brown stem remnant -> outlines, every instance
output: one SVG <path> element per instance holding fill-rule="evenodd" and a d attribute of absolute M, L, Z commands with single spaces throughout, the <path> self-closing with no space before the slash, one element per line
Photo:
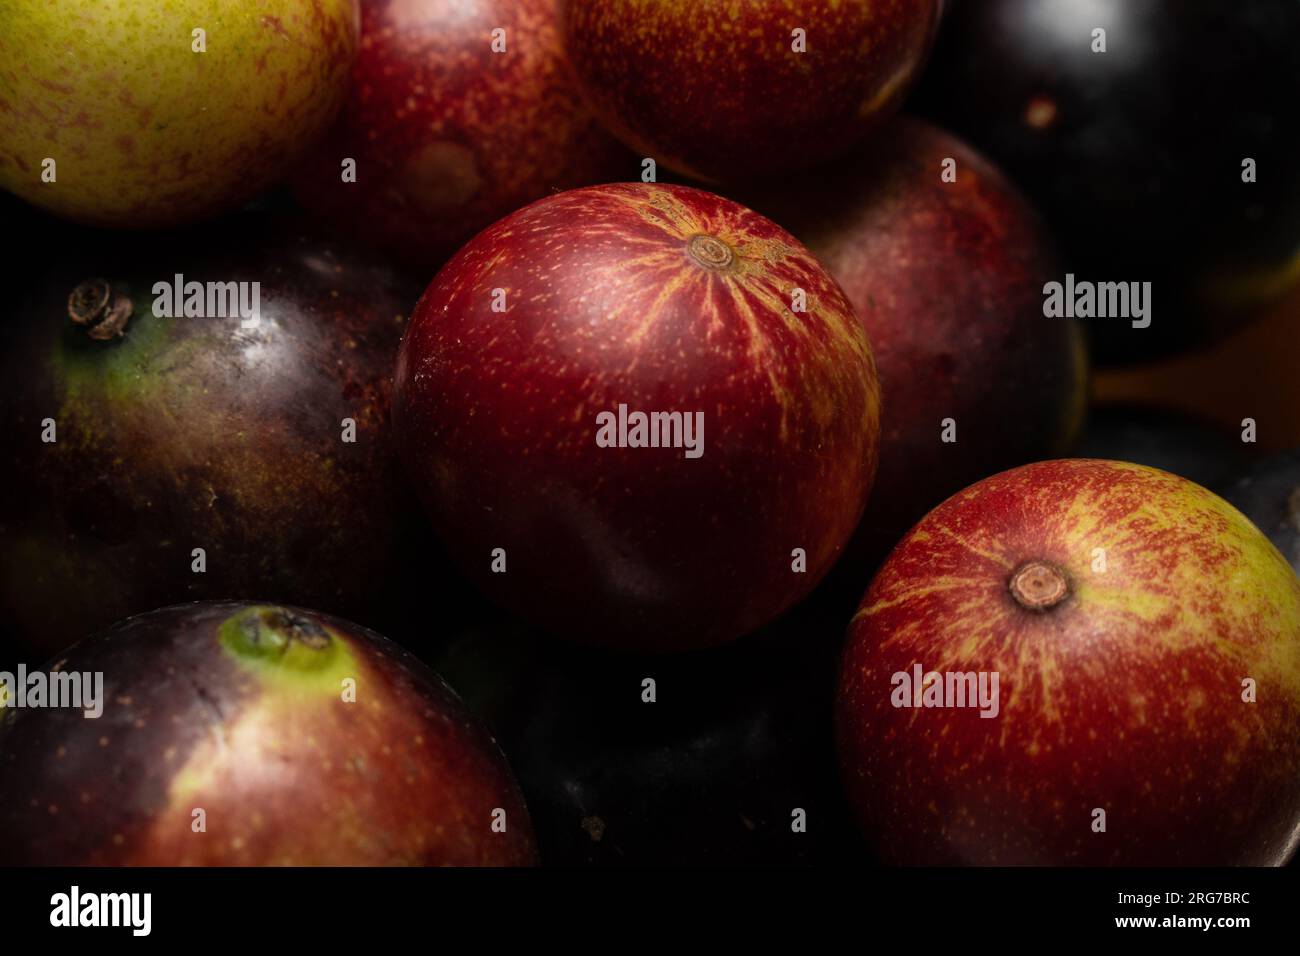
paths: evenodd
<path fill-rule="evenodd" d="M 126 295 L 114 292 L 108 280 L 96 278 L 84 281 L 74 288 L 68 299 L 68 314 L 74 324 L 85 331 L 87 337 L 100 342 L 122 337 L 133 312 L 132 300 Z"/>
<path fill-rule="evenodd" d="M 264 644 L 268 638 L 280 647 L 294 640 L 313 650 L 321 650 L 330 644 L 329 634 L 313 621 L 282 608 L 267 608 L 259 611 L 249 622 L 252 626 L 250 633 L 251 643 Z"/>
<path fill-rule="evenodd" d="M 711 270 L 720 271 L 729 267 L 733 262 L 734 254 L 731 248 L 725 243 L 711 236 L 700 234 L 696 234 L 689 239 L 687 249 L 692 258 L 700 265 Z"/>
<path fill-rule="evenodd" d="M 1070 595 L 1069 581 L 1062 570 L 1045 562 L 1034 560 L 1021 565 L 1011 576 L 1008 587 L 1014 599 L 1024 609 L 1037 612 L 1044 612 L 1058 605 Z"/>

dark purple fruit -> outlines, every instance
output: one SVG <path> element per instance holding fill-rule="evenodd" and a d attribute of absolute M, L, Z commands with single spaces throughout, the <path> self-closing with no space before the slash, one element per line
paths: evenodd
<path fill-rule="evenodd" d="M 436 667 L 491 724 L 508 754 L 527 800 L 543 860 L 552 865 L 804 865 L 848 859 L 863 851 L 840 793 L 832 744 L 830 703 L 839 641 L 849 611 L 841 606 L 831 610 L 817 598 L 742 644 L 678 657 L 616 655 L 542 643 L 533 636 L 492 627 L 490 633 L 468 634 L 436 659 Z M 642 700 L 646 678 L 655 680 L 656 702 Z M 795 832 L 797 810 L 807 819 L 805 832 Z"/>
<path fill-rule="evenodd" d="M 1138 329 L 1122 318 L 1087 320 L 1101 362 L 1132 361 L 1196 344 L 1224 331 L 1285 290 L 1300 266 L 1300 190 L 1296 183 L 1296 157 L 1300 152 L 1300 124 L 1295 121 L 1295 97 L 1300 85 L 1300 5 L 1291 0 L 1260 0 L 1236 5 L 1215 0 L 1129 0 L 1090 4 L 1081 0 L 960 0 L 952 4 L 928 71 L 910 107 L 958 132 L 997 162 L 1046 214 L 1063 249 L 1065 270 L 1089 281 L 1152 281 L 1152 324 Z M 1095 28 L 1106 30 L 1106 53 L 1092 52 Z M 1243 182 L 1243 162 L 1254 159 L 1257 182 Z"/>
<path fill-rule="evenodd" d="M 872 346 L 881 383 L 883 405 L 880 468 L 849 560 L 887 553 L 908 528 L 949 495 L 986 476 L 1013 466 L 1066 454 L 1081 426 L 1086 397 L 1087 373 L 1080 322 L 1043 316 L 1041 289 L 1058 268 L 1037 214 L 998 170 L 960 140 L 928 124 L 904 117 L 885 129 L 869 148 L 847 162 L 771 189 L 756 198 L 753 206 L 790 230 L 823 263 L 850 300 Z M 943 176 L 947 161 L 953 161 L 951 181 Z M 860 595 L 863 575 L 859 571 L 853 585 Z"/>
<path fill-rule="evenodd" d="M 387 267 L 358 260 L 336 245 L 308 237 L 291 225 L 245 215 L 215 230 L 151 240 L 89 234 L 84 249 L 63 249 L 51 272 L 14 295 L 2 358 L 6 387 L 0 395 L 5 493 L 0 500 L 0 597 L 20 638 L 49 653 L 116 619 L 176 601 L 237 596 L 305 604 L 354 613 L 391 566 L 404 500 L 387 434 L 391 367 L 414 293 Z M 205 302 L 233 317 L 161 317 L 155 283 L 172 283 L 178 273 L 188 282 L 259 283 L 260 323 L 247 329 L 236 308 Z M 355 442 L 344 441 L 347 419 L 355 423 Z M 204 572 L 197 573 L 195 549 L 203 549 Z"/>
<path fill-rule="evenodd" d="M 536 860 L 528 814 L 507 764 L 488 733 L 443 681 L 408 653 L 370 630 L 319 612 L 281 605 L 211 602 L 170 607 L 133 617 L 79 644 L 60 658 L 59 669 L 100 689 L 74 707 L 6 707 L 0 714 L 0 865 L 523 865 Z"/>
<path fill-rule="evenodd" d="M 1248 470 L 1225 488 L 1222 495 L 1251 520 L 1272 542 L 1296 571 L 1300 574 L 1300 449 L 1267 458 Z"/>

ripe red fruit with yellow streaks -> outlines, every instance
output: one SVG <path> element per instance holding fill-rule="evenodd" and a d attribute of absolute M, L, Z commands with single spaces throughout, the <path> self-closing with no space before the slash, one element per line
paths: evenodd
<path fill-rule="evenodd" d="M 395 383 L 394 422 L 404 462 L 452 553 L 490 594 L 551 630 L 614 646 L 664 650 L 720 643 L 760 626 L 807 593 L 834 561 L 860 516 L 877 458 L 879 398 L 871 352 L 860 322 L 834 280 L 789 233 L 745 207 L 704 191 L 661 185 L 616 184 L 571 191 L 532 204 L 481 233 L 449 262 L 422 297 L 401 348 Z M 636 447 L 652 435 L 632 414 L 654 414 L 659 447 Z"/>
<path fill-rule="evenodd" d="M 951 493 L 1000 470 L 1070 452 L 1082 422 L 1087 370 L 1081 329 L 1076 321 L 1043 317 L 1042 284 L 1059 276 L 1052 251 L 1035 213 L 997 169 L 959 140 L 927 124 L 905 118 L 893 124 L 867 154 L 775 191 L 755 206 L 791 230 L 824 263 L 844 289 L 864 323 L 877 361 L 886 407 L 880 469 L 867 517 L 874 552 L 892 546 L 910 526 Z M 944 421 L 953 419 L 956 441 L 944 441 Z M 953 182 L 942 178 L 948 159 L 955 161 Z"/>
<path fill-rule="evenodd" d="M 293 178 L 295 193 L 304 204 L 330 222 L 364 238 L 413 265 L 437 267 L 466 240 L 498 218 L 554 190 L 631 177 L 638 171 L 633 160 L 595 120 L 566 70 L 558 28 L 556 0 L 482 0 L 468 5 L 460 0 L 367 0 L 362 6 L 361 44 L 347 104 L 325 143 Z M 343 159 L 356 160 L 356 182 L 341 181 Z"/>
<path fill-rule="evenodd" d="M 867 836 L 886 860 L 906 864 L 1275 865 L 1285 862 L 1300 838 L 1300 582 L 1280 554 L 1246 518 L 1211 492 L 1166 472 L 1126 463 L 1077 458 L 1032 464 L 988 478 L 936 507 L 900 544 L 873 582 L 851 626 L 837 704 L 838 741 L 849 799 Z M 961 684 L 947 675 L 973 674 L 997 707 L 959 706 Z M 942 675 L 907 685 L 916 667 Z M 1247 702 L 1246 678 L 1254 682 L 1254 701 Z"/>
<path fill-rule="evenodd" d="M 675 170 L 708 181 L 735 181 L 813 165 L 844 153 L 895 112 L 921 68 L 938 22 L 938 0 L 881 3 L 870 0 L 783 0 L 741 4 L 726 0 L 610 0 L 602 3 L 562 0 L 566 47 L 585 90 L 609 127 L 638 151 Z"/>
<path fill-rule="evenodd" d="M 8 863 L 18 865 L 524 865 L 535 859 L 530 819 L 509 768 L 489 734 L 442 681 L 408 653 L 371 631 L 327 615 L 291 607 L 215 602 L 174 606 L 128 619 L 74 648 L 61 661 L 65 674 L 103 674 L 99 717 L 87 720 L 83 708 L 5 708 L 0 726 L 0 838 Z M 195 809 L 202 809 L 203 830 L 197 831 Z"/>

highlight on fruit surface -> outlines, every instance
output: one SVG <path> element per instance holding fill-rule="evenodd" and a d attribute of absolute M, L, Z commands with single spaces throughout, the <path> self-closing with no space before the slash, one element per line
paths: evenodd
<path fill-rule="evenodd" d="M 556 0 L 368 0 L 362 5 L 361 40 L 347 103 L 323 143 L 291 178 L 296 197 L 324 220 L 381 247 L 413 266 L 438 267 L 465 241 L 498 218 L 555 190 L 632 177 L 639 171 L 634 159 L 598 124 L 569 75 L 560 39 Z"/>
<path fill-rule="evenodd" d="M 882 131 L 863 152 L 834 167 L 760 191 L 754 206 L 792 231 L 828 269 L 848 295 L 870 338 L 881 380 L 884 408 L 881 465 L 860 540 L 873 555 L 886 553 L 908 528 L 948 495 L 987 475 L 1021 464 L 1069 453 L 1083 420 L 1087 373 L 1082 331 L 1077 321 L 1043 316 L 1042 285 L 1057 276 L 1057 265 L 1051 244 L 1034 210 L 996 168 L 960 140 L 921 121 L 903 117 Z"/>
<path fill-rule="evenodd" d="M 449 262 L 422 297 L 401 348 L 395 382 L 394 424 L 408 472 L 452 555 L 490 595 L 553 632 L 617 647 L 664 651 L 720 643 L 753 630 L 807 594 L 833 563 L 859 519 L 875 468 L 879 427 L 878 388 L 868 340 L 841 289 L 799 242 L 769 220 L 729 200 L 693 188 L 617 183 L 562 193 L 530 205 L 481 233 Z"/>
<path fill-rule="evenodd" d="M 1245 517 L 1216 495 L 1175 475 L 1123 462 L 1077 459 L 1035 463 L 991 477 L 946 500 L 909 533 L 876 576 L 849 628 L 837 703 L 837 737 L 847 794 L 863 832 L 884 861 L 903 864 L 1054 865 L 1282 865 L 1300 837 L 1300 581 L 1281 555 Z"/>
<path fill-rule="evenodd" d="M 0 8 L 0 186 L 55 214 L 84 223 L 117 228 L 161 227 L 199 220 L 235 208 L 281 178 L 327 127 L 344 100 L 357 41 L 357 0 L 7 0 Z"/>
<path fill-rule="evenodd" d="M 767 0 L 761 3 L 736 3 L 729 0 L 605 0 L 561 0 L 566 48 L 583 88 L 606 125 L 637 151 L 678 172 L 709 182 L 738 181 L 809 167 L 847 152 L 895 113 L 922 66 L 938 22 L 939 0 L 880 3 L 869 0 Z"/>
<path fill-rule="evenodd" d="M 41 706 L 10 699 L 0 711 L 0 835 L 9 863 L 23 865 L 525 865 L 536 861 L 529 816 L 508 767 L 492 738 L 441 679 L 400 648 L 365 628 L 317 612 L 286 606 L 214 601 L 175 606 L 130 618 L 83 642 L 54 663 L 49 672 L 80 679 L 83 695 L 98 677 L 103 691 L 97 718 L 48 696 Z"/>
<path fill-rule="evenodd" d="M 0 394 L 0 418 L 11 436 L 2 449 L 5 494 L 0 497 L 0 596 L 11 627 L 45 655 L 123 617 L 175 602 L 253 594 L 348 614 L 370 609 L 375 586 L 396 565 L 400 534 L 419 508 L 402 481 L 389 430 L 390 374 L 403 324 L 419 291 L 391 269 L 304 230 L 300 221 L 242 215 L 194 234 L 89 240 L 86 249 L 68 248 L 12 305 L 13 322 L 0 361 L 7 387 Z"/>

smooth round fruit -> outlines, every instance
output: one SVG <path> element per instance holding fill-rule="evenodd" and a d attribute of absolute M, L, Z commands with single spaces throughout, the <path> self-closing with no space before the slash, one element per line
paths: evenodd
<path fill-rule="evenodd" d="M 1051 865 L 1279 865 L 1293 852 L 1300 829 L 1300 579 L 1258 530 L 1222 499 L 1185 479 L 1139 465 L 1087 459 L 1035 463 L 988 478 L 936 507 L 900 544 L 875 578 L 849 630 L 837 704 L 837 737 L 849 800 L 865 833 L 885 861 L 904 864 Z M 960 696 L 973 682 L 992 706 L 962 706 Z"/>
<path fill-rule="evenodd" d="M 720 643 L 755 629 L 807 594 L 835 560 L 861 514 L 876 463 L 879 422 L 878 389 L 868 341 L 842 290 L 800 244 L 780 227 L 736 203 L 699 190 L 661 185 L 615 184 L 566 192 L 528 206 L 480 234 L 448 263 L 422 297 L 402 346 L 397 369 L 394 414 L 401 454 L 454 559 L 492 595 L 546 629 L 614 647 L 664 650 Z M 637 428 L 635 415 L 653 416 L 655 428 Z"/>
<path fill-rule="evenodd" d="M 357 41 L 357 0 L 102 0 L 90 5 L 76 0 L 8 0 L 0 10 L 0 186 L 56 214 L 85 223 L 120 228 L 156 227 L 194 221 L 234 208 L 280 178 L 326 128 L 343 102 Z M 55 181 L 46 181 L 48 159 L 54 160 Z"/>
<path fill-rule="evenodd" d="M 300 232 L 297 224 L 244 216 L 200 233 L 125 241 L 96 233 L 82 250 L 70 249 L 11 309 L 13 321 L 0 363 L 7 386 L 0 395 L 5 493 L 0 499 L 0 598 L 17 633 L 48 654 L 124 616 L 182 600 L 246 596 L 302 603 L 348 613 L 362 609 L 394 563 L 400 522 L 418 511 L 402 483 L 388 430 L 392 367 L 404 321 L 417 294 L 389 269 Z M 242 283 L 248 306 L 257 282 L 259 325 L 245 329 L 234 298 L 211 304 L 223 315 L 164 317 L 158 286 L 173 286 L 179 274 L 184 283 Z"/>
<path fill-rule="evenodd" d="M 102 675 L 101 714 L 89 720 L 85 707 L 30 709 L 8 705 L 0 713 L 0 839 L 9 864 L 78 866 L 279 865 L 524 865 L 535 861 L 529 816 L 505 760 L 488 733 L 440 678 L 403 650 L 372 631 L 322 613 L 290 607 L 223 602 L 180 605 L 133 617 L 77 645 L 56 665 L 63 674 Z"/>
<path fill-rule="evenodd" d="M 1256 465 L 1227 486 L 1223 496 L 1247 516 L 1273 543 L 1296 571 L 1300 574 L 1300 451 L 1293 451 L 1271 457 Z"/>
<path fill-rule="evenodd" d="M 558 30 L 556 0 L 481 0 L 468 6 L 460 0 L 373 0 L 363 5 L 360 52 L 352 72 L 351 95 L 330 134 L 293 178 L 295 195 L 309 208 L 333 224 L 377 244 L 405 262 L 435 268 L 469 238 L 500 217 L 555 190 L 636 176 L 639 166 L 597 123 L 569 76 Z M 343 160 L 355 160 L 355 182 L 342 181 Z"/>
<path fill-rule="evenodd" d="M 1131 0 L 1082 3 L 1073 0 L 956 0 L 923 81 L 909 106 L 963 135 L 1000 165 L 1043 211 L 1063 249 L 1063 269 L 1091 282 L 1151 282 L 1151 325 L 1136 329 L 1124 318 L 1087 319 L 1098 359 L 1109 363 L 1133 361 L 1191 346 L 1225 331 L 1286 290 L 1300 273 L 1300 190 L 1295 189 L 1295 157 L 1300 151 L 1300 125 L 1294 121 L 1294 91 L 1300 87 L 1300 3 L 1274 0 L 1232 5 L 1212 0 Z M 1106 30 L 1106 52 L 1094 52 L 1096 29 Z M 1243 182 L 1245 160 L 1253 160 L 1255 182 Z"/>
<path fill-rule="evenodd" d="M 1056 276 L 1056 261 L 1036 215 L 998 170 L 957 139 L 924 123 L 905 118 L 883 130 L 865 155 L 769 192 L 755 206 L 793 232 L 838 280 L 864 324 L 877 361 L 884 401 L 881 465 L 864 524 L 874 552 L 892 546 L 911 525 L 950 494 L 983 477 L 1012 466 L 1068 453 L 1082 423 L 1087 366 L 1078 322 L 1043 316 L 1042 285 Z M 955 182 L 943 180 L 947 160 L 955 161 Z"/>
<path fill-rule="evenodd" d="M 937 25 L 939 3 L 934 0 L 882 3 L 865 0 L 778 0 L 739 4 L 729 0 L 616 0 L 601 3 L 562 0 L 566 49 L 587 94 L 610 129 L 637 151 L 670 168 L 705 181 L 739 181 L 810 166 L 847 152 L 897 110 L 923 63 Z"/>

